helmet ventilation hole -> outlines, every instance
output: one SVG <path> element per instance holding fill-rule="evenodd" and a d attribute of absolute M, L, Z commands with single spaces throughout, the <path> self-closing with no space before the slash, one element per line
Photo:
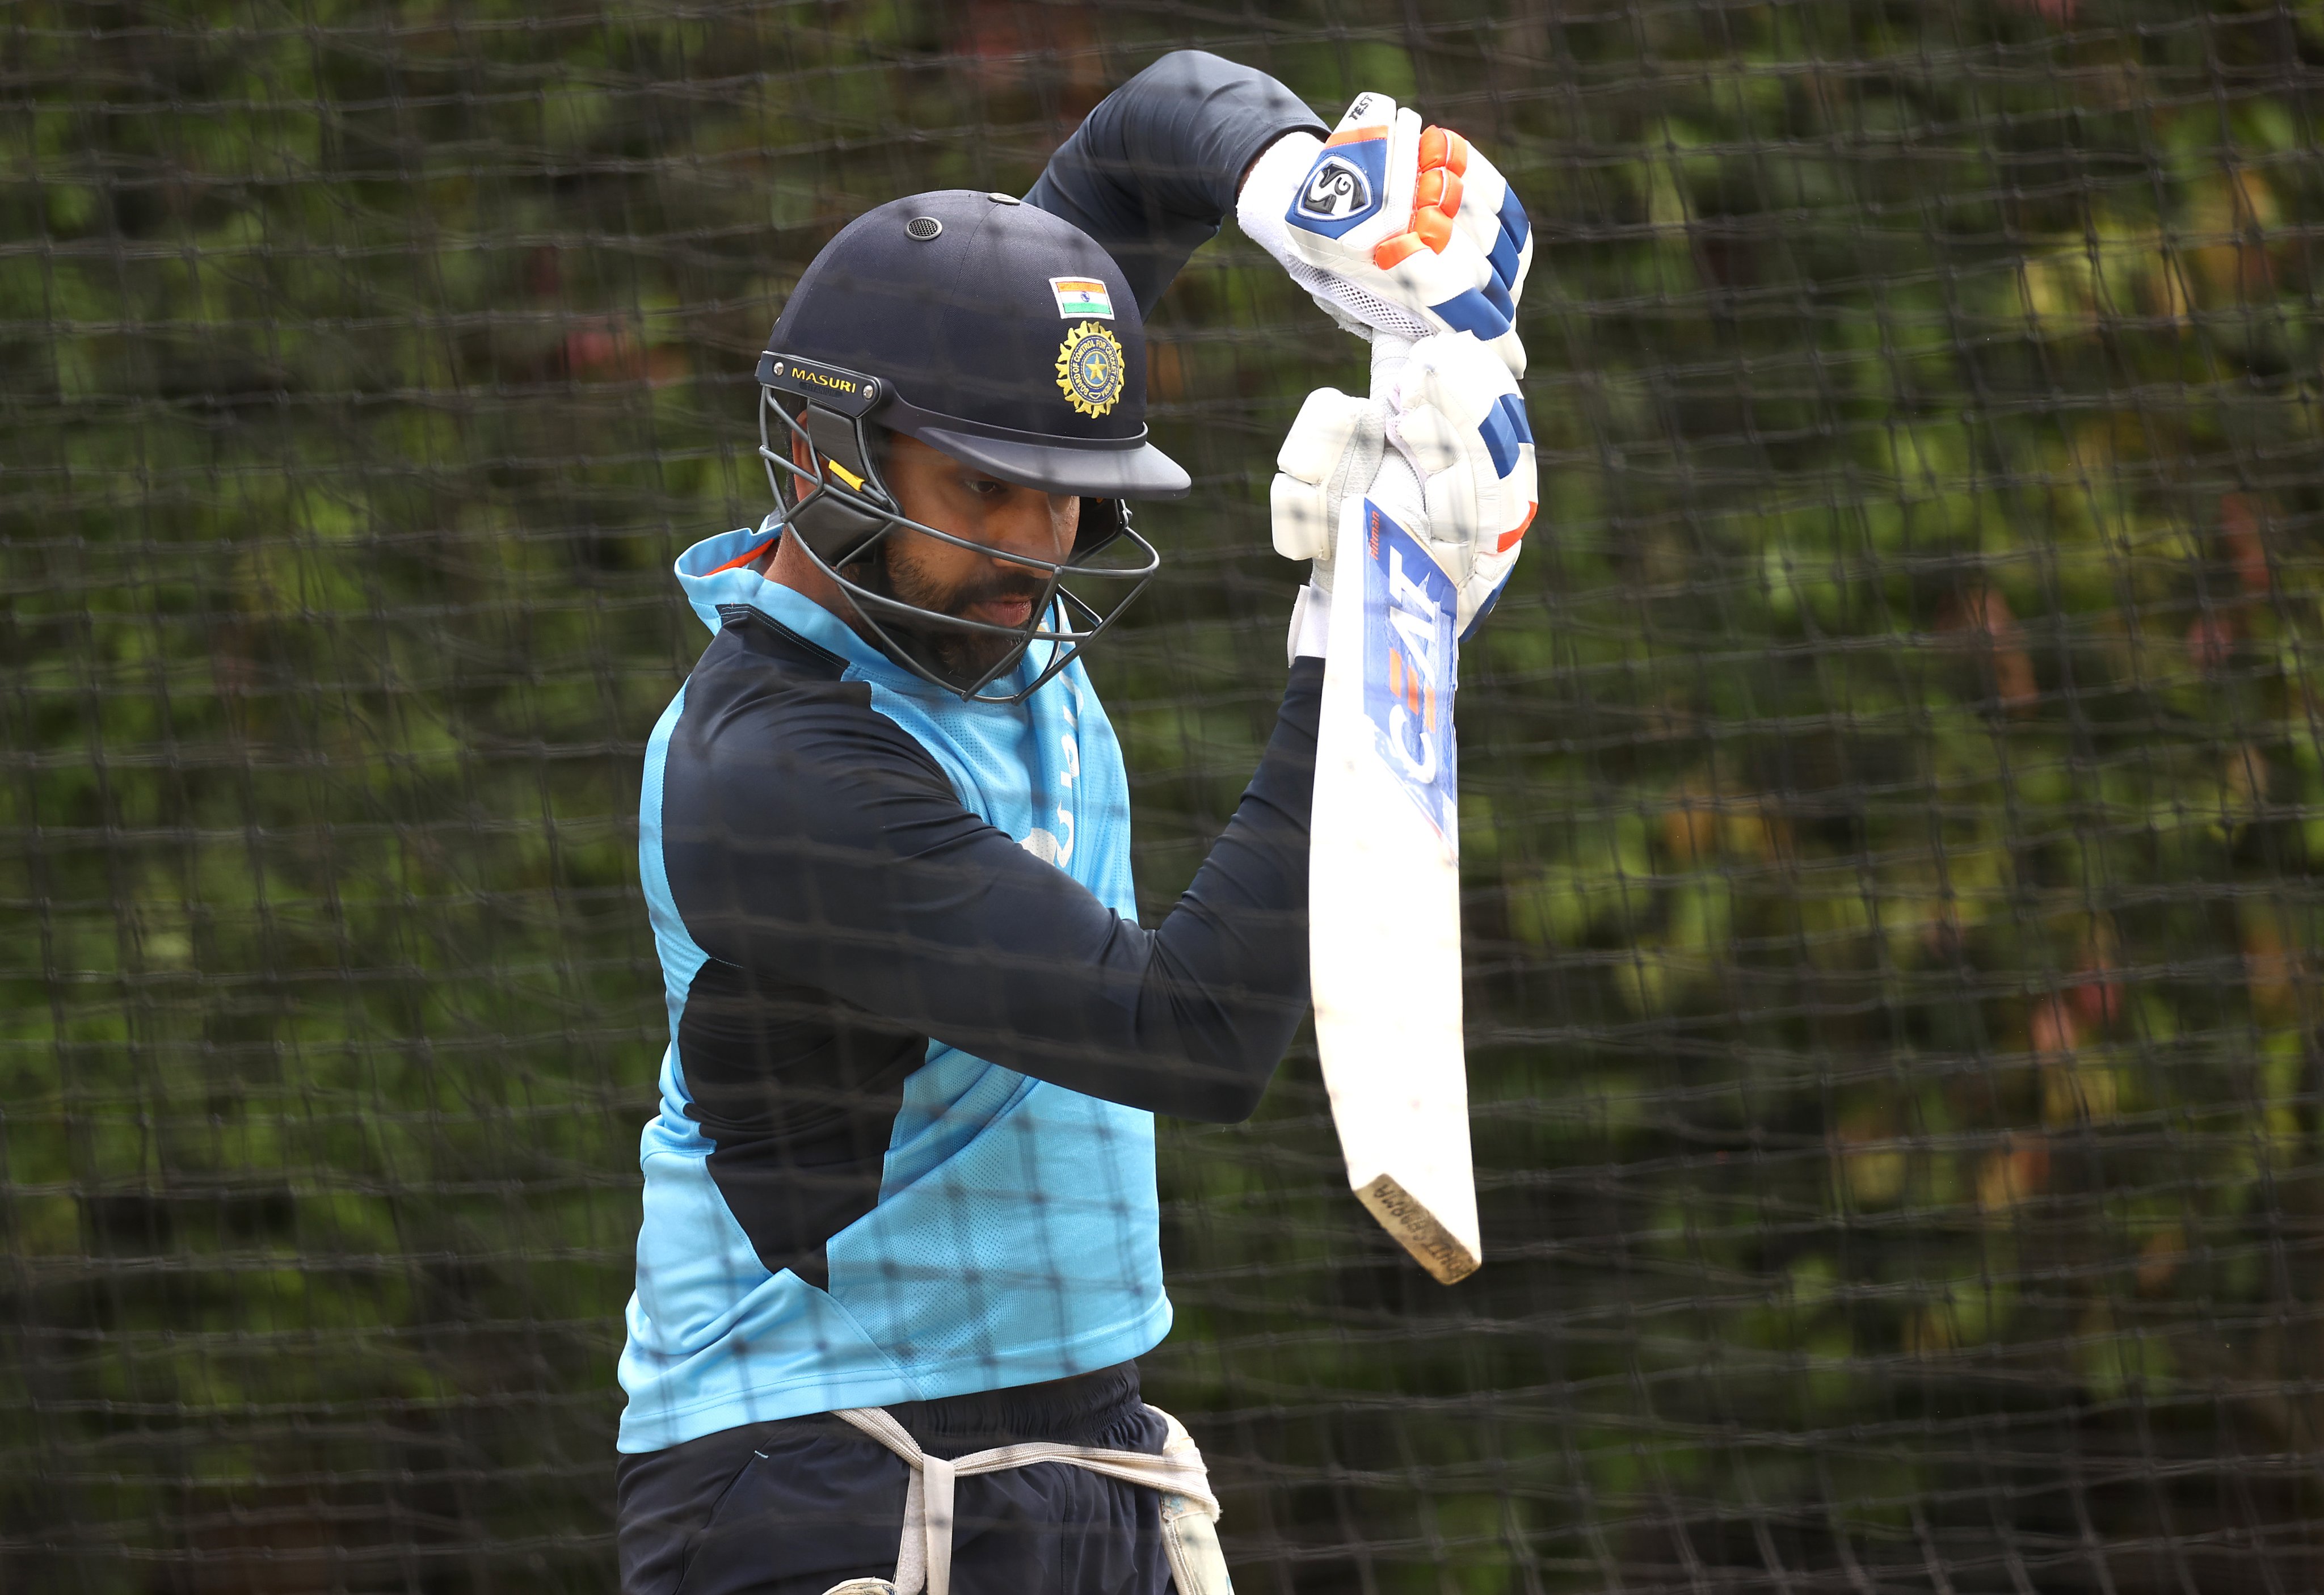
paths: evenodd
<path fill-rule="evenodd" d="M 943 232 L 943 225 L 939 219 L 931 217 L 922 216 L 914 217 L 907 222 L 905 231 L 908 236 L 915 241 L 927 242 L 937 237 Z"/>

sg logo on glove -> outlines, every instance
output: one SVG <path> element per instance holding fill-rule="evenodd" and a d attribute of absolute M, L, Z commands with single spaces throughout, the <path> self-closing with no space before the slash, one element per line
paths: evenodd
<path fill-rule="evenodd" d="M 1380 210 L 1390 188 L 1388 169 L 1396 106 L 1379 96 L 1360 96 L 1326 142 L 1308 172 L 1286 218 L 1293 225 L 1323 237 L 1337 238 L 1374 217 Z M 1366 111 L 1376 105 L 1383 109 L 1382 120 L 1367 120 Z"/>
<path fill-rule="evenodd" d="M 1325 224 L 1339 223 L 1351 226 L 1365 218 L 1376 207 L 1375 186 L 1359 167 L 1335 153 L 1323 158 L 1312 169 L 1297 203 L 1297 213 L 1304 218 Z"/>

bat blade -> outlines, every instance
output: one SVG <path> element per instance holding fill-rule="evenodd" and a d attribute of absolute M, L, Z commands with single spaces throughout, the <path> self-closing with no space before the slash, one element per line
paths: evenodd
<path fill-rule="evenodd" d="M 1470 1145 L 1462 1009 L 1457 791 L 1452 700 L 1456 662 L 1453 587 L 1425 550 L 1391 515 L 1369 500 L 1346 511 L 1334 551 L 1335 612 L 1328 648 L 1311 831 L 1311 967 L 1318 1050 L 1351 1187 L 1373 1216 L 1440 1282 L 1452 1284 L 1479 1267 L 1481 1252 Z"/>

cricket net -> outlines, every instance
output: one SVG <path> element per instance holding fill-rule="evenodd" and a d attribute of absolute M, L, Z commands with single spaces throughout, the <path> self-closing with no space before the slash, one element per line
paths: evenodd
<path fill-rule="evenodd" d="M 1161 1127 L 1165 1240 L 1178 1320 L 1146 1377 L 1206 1446 L 1245 1591 L 2291 1591 L 2324 1586 L 2324 1115 L 2317 860 L 2324 854 L 2317 219 L 2324 9 L 2212 0 L 1125 4 L 18 0 L 0 19 L 0 1584 L 32 1592 L 609 1590 L 613 1381 L 664 1012 L 633 861 L 641 744 L 704 640 L 667 576 L 678 549 L 766 510 L 752 446 L 752 361 L 803 263 L 853 214 L 922 188 L 1022 189 L 1103 92 L 1167 49 L 1197 45 L 1269 69 L 1324 113 L 1379 88 L 1470 134 L 1513 179 L 1541 239 L 1522 315 L 1545 498 L 1526 558 L 1462 682 L 1467 1005 L 1486 1267 L 1450 1291 L 1429 1282 L 1345 1191 L 1312 1053 L 1295 1053 L 1253 1124 Z M 1230 810 L 1271 718 L 1294 571 L 1267 551 L 1272 452 L 1309 387 L 1362 383 L 1362 355 L 1232 231 L 1200 254 L 1154 322 L 1157 433 L 1197 487 L 1142 520 L 1169 564 L 1093 672 L 1128 751 L 1144 903 L 1165 911 Z"/>

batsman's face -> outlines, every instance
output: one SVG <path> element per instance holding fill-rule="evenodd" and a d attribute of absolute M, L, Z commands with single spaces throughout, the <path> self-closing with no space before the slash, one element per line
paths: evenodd
<path fill-rule="evenodd" d="M 1078 528 L 1081 498 L 1006 482 L 901 433 L 890 433 L 881 474 L 905 516 L 978 546 L 964 549 L 904 528 L 884 539 L 884 557 L 866 576 L 849 574 L 902 603 L 936 613 L 1014 630 L 1027 626 L 1048 599 L 1053 585 L 1047 574 L 1011 557 L 1061 562 L 1073 548 Z M 1010 638 L 934 626 L 919 640 L 946 672 L 964 682 L 976 679 L 1016 646 Z"/>

